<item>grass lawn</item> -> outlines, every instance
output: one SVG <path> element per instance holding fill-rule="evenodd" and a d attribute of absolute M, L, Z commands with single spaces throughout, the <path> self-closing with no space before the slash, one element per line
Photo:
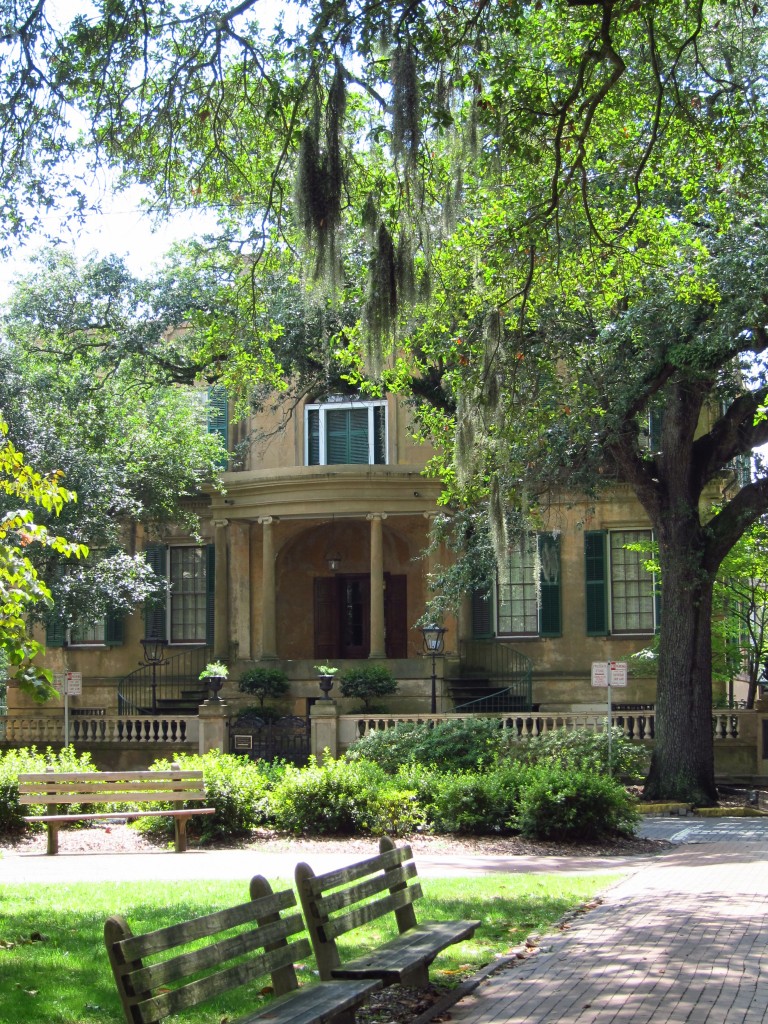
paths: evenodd
<path fill-rule="evenodd" d="M 0 1024 L 121 1024 L 124 1020 L 103 944 L 103 922 L 109 914 L 122 913 L 137 934 L 245 901 L 248 897 L 247 883 L 213 881 L 186 883 L 139 882 L 58 885 L 0 885 Z M 606 887 L 615 876 L 595 875 L 577 878 L 552 875 L 494 875 L 422 880 L 425 897 L 416 905 L 419 919 L 479 918 L 484 922 L 473 939 L 453 947 L 437 958 L 430 972 L 437 984 L 453 984 L 519 943 L 528 933 L 544 930 L 567 911 Z M 209 1003 L 182 1018 L 190 1024 L 205 1024 L 239 1016 L 256 1006 L 258 994 L 243 990 Z M 378 921 L 355 935 L 349 949 L 362 949 L 388 937 Z M 313 959 L 301 965 L 299 975 L 303 985 L 316 981 Z M 272 880 L 274 888 L 286 888 L 290 883 Z"/>

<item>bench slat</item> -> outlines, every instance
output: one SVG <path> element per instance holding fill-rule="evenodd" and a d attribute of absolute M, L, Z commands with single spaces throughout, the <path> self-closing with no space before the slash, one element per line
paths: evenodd
<path fill-rule="evenodd" d="M 125 959 L 131 961 L 161 953 L 177 946 L 214 935 L 226 930 L 255 921 L 260 917 L 265 917 L 296 906 L 296 898 L 292 890 L 283 890 L 263 897 L 160 929 L 141 935 L 126 937 L 115 944 Z"/>
<path fill-rule="evenodd" d="M 352 911 L 322 923 L 317 927 L 324 941 L 330 941 L 354 929 L 411 904 L 423 895 L 419 882 L 400 892 L 393 893 L 382 899 L 356 907 Z"/>
<path fill-rule="evenodd" d="M 19 778 L 31 782 L 45 782 L 53 779 L 76 782 L 86 781 L 120 781 L 146 777 L 155 779 L 159 781 L 174 781 L 178 779 L 187 779 L 203 778 L 203 772 L 199 769 L 172 769 L 168 770 L 105 771 L 81 772 L 54 772 L 20 773 Z"/>
<path fill-rule="evenodd" d="M 266 926 L 245 931 L 207 946 L 184 953 L 164 961 L 143 968 L 129 975 L 130 983 L 135 991 L 151 990 L 192 976 L 204 970 L 212 968 L 275 942 L 285 941 L 286 936 L 303 930 L 303 922 L 300 914 L 295 914 Z M 261 974 L 305 958 L 312 952 L 308 939 L 302 938 L 251 959 L 252 964 L 259 963 Z M 289 961 L 285 961 L 284 953 L 286 949 L 290 950 Z M 287 923 L 289 930 L 280 926 L 283 922 Z"/>
<path fill-rule="evenodd" d="M 331 981 L 306 986 L 271 1001 L 268 1006 L 238 1019 L 231 1024 L 255 1024 L 260 1021 L 278 1024 L 325 1024 L 337 1017 L 340 1013 L 353 1010 L 369 995 L 381 988 L 381 982 L 373 979 L 355 979 L 335 982 Z"/>
<path fill-rule="evenodd" d="M 129 810 L 117 812 L 104 812 L 52 815 L 34 815 L 24 816 L 24 821 L 32 823 L 61 822 L 66 822 L 86 820 L 125 820 L 131 818 L 136 818 L 154 816 L 162 816 L 174 818 L 182 818 L 196 814 L 215 814 L 216 808 L 186 808 L 178 810 L 155 810 L 133 811 Z"/>
<path fill-rule="evenodd" d="M 308 890 L 314 895 L 319 895 L 328 890 L 356 881 L 369 875 L 378 870 L 395 868 L 405 861 L 414 859 L 409 845 L 404 845 L 382 854 L 355 863 L 344 868 L 338 869 L 306 879 Z"/>
<path fill-rule="evenodd" d="M 471 937 L 479 925 L 480 921 L 461 920 L 457 921 L 435 921 L 425 922 L 366 953 L 331 970 L 332 976 L 338 978 L 377 977 L 390 983 L 398 981 L 401 975 L 415 966 L 429 966 L 440 951 L 451 945 Z"/>
<path fill-rule="evenodd" d="M 411 861 L 387 875 L 381 874 L 345 889 L 335 891 L 326 896 L 316 898 L 317 913 L 321 915 L 327 915 L 384 891 L 388 891 L 394 883 L 405 882 L 416 877 L 417 873 L 415 862 Z"/>
<path fill-rule="evenodd" d="M 207 799 L 204 791 L 154 791 L 150 792 L 129 790 L 124 791 L 108 790 L 100 791 L 88 790 L 76 793 L 70 791 L 62 792 L 52 790 L 45 793 L 20 793 L 18 803 L 23 804 L 82 804 L 105 803 L 137 803 L 199 801 Z"/>

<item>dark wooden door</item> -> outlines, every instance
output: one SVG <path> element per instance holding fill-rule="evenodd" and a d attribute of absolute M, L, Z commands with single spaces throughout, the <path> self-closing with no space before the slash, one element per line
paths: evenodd
<path fill-rule="evenodd" d="M 336 659 L 364 659 L 370 655 L 370 576 L 366 574 L 339 575 L 332 577 L 319 577 L 314 580 L 314 658 L 325 661 Z M 386 655 L 392 658 L 407 657 L 407 631 L 406 576 L 385 574 L 385 611 Z"/>

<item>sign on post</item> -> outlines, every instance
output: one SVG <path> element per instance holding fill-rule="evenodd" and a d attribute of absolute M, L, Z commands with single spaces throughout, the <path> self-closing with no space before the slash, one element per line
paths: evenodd
<path fill-rule="evenodd" d="M 69 696 L 80 696 L 82 692 L 82 673 L 78 672 L 68 672 L 64 673 L 54 673 L 52 685 L 64 698 L 64 740 L 65 746 L 69 746 L 69 707 L 68 700 Z"/>
<path fill-rule="evenodd" d="M 612 661 L 610 662 L 592 662 L 591 677 L 592 686 L 606 688 L 607 692 L 608 757 L 609 771 L 611 771 L 612 761 L 611 739 L 612 731 L 612 709 L 611 686 L 627 687 L 627 662 Z"/>

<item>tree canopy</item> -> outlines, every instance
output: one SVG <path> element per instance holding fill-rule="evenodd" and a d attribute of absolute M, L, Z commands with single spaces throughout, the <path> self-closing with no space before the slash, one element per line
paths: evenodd
<path fill-rule="evenodd" d="M 759 2 L 703 0 L 482 0 L 474 4 L 374 4 L 367 0 L 308 0 L 276 22 L 259 21 L 259 2 L 101 0 L 63 25 L 50 22 L 46 0 L 0 1 L 7 8 L 1 44 L 0 144 L 5 234 L 24 235 L 47 207 L 66 201 L 82 210 L 89 199 L 70 167 L 109 167 L 124 182 L 143 182 L 159 212 L 207 207 L 219 212 L 221 236 L 209 250 L 210 268 L 229 267 L 219 310 L 202 318 L 195 346 L 150 359 L 172 378 L 228 376 L 234 386 L 281 365 L 274 344 L 285 332 L 264 308 L 263 291 L 274 281 L 314 280 L 318 317 L 310 368 L 327 375 L 332 352 L 353 380 L 363 362 L 390 387 L 411 393 L 424 431 L 438 440 L 457 524 L 487 513 L 499 550 L 514 530 L 531 529 L 552 488 L 590 495 L 616 482 L 633 488 L 655 529 L 663 578 L 657 737 L 648 793 L 711 802 L 715 797 L 711 733 L 711 614 L 714 577 L 730 547 L 768 505 L 766 477 L 730 487 L 731 464 L 767 439 L 766 320 L 766 13 Z M 332 305 L 356 313 L 329 320 Z M 646 429 L 652 418 L 661 424 L 653 441 Z"/>

